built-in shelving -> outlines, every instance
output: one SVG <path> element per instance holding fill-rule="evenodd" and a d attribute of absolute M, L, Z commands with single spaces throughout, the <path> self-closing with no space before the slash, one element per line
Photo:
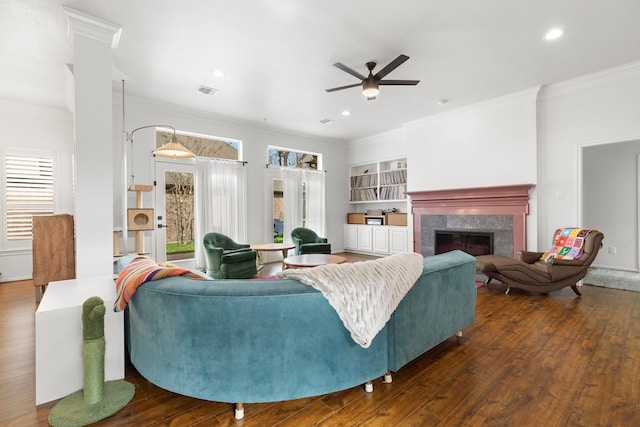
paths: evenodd
<path fill-rule="evenodd" d="M 401 201 L 406 200 L 407 182 L 407 177 L 406 158 L 355 165 L 350 166 L 350 202 L 355 203 L 366 203 L 382 201 L 386 202 L 391 201 Z"/>

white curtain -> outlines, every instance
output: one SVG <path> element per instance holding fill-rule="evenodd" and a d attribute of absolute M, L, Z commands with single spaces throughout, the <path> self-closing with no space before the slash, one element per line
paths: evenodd
<path fill-rule="evenodd" d="M 307 203 L 306 219 L 305 226 L 315 231 L 320 237 L 326 237 L 325 230 L 325 172 L 319 171 L 303 170 L 303 179 L 306 183 Z"/>
<path fill-rule="evenodd" d="M 244 168 L 242 164 L 234 161 L 228 161 L 197 157 L 196 160 L 195 191 L 194 203 L 197 214 L 195 220 L 195 255 L 197 268 L 206 269 L 206 258 L 202 244 L 205 233 L 214 232 L 222 233 L 243 244 L 246 239 L 246 194 Z"/>
<path fill-rule="evenodd" d="M 285 243 L 292 243 L 291 236 L 291 231 L 295 228 L 304 226 L 313 230 L 320 236 L 325 236 L 325 177 L 324 172 L 320 171 L 291 168 L 281 168 L 279 173 L 275 172 L 272 176 L 283 180 L 284 216 L 284 227 L 283 238 Z M 302 195 L 306 190 L 306 211 L 304 205 L 305 199 Z"/>
<path fill-rule="evenodd" d="M 302 226 L 303 214 L 302 181 L 302 174 L 295 169 L 282 168 L 283 177 L 284 219 L 284 226 L 283 239 L 285 243 L 292 243 L 291 232 L 294 228 Z"/>

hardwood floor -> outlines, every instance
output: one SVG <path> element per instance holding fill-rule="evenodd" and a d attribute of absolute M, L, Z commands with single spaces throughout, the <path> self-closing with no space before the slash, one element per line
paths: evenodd
<path fill-rule="evenodd" d="M 464 331 L 462 339 L 452 337 L 395 373 L 391 384 L 383 384 L 380 378 L 374 381 L 374 392 L 370 394 L 358 387 L 326 395 L 275 403 L 245 404 L 245 420 L 234 420 L 232 404 L 206 401 L 181 396 L 156 387 L 137 374 L 132 366 L 127 366 L 126 379 L 135 385 L 136 393 L 132 402 L 119 412 L 96 426 L 342 426 L 633 426 L 640 422 L 640 293 L 584 285 L 582 297 L 576 297 L 570 289 L 541 295 L 512 290 L 507 297 L 501 283 L 478 289 L 476 323 Z M 0 284 L 0 426 L 46 426 L 48 413 L 55 402 L 35 407 L 34 340 L 34 292 L 30 281 Z M 270 275 L 277 264 L 268 264 L 261 274 Z M 352 260 L 368 258 L 349 255 Z"/>

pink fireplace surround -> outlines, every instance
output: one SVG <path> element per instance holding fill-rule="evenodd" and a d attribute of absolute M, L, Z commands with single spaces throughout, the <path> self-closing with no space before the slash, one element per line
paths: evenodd
<path fill-rule="evenodd" d="M 448 190 L 416 191 L 407 193 L 411 198 L 411 202 L 413 218 L 414 242 L 414 251 L 418 253 L 422 251 L 422 231 L 421 216 L 426 215 L 513 215 L 513 256 L 516 257 L 518 251 L 526 249 L 526 217 L 529 212 L 529 190 L 535 185 L 529 184 L 516 185 L 453 189 Z"/>

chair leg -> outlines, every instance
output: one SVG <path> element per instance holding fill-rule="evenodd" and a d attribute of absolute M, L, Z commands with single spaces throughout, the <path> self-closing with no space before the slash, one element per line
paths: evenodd
<path fill-rule="evenodd" d="M 574 292 L 576 295 L 581 296 L 582 296 L 581 292 L 580 292 L 575 284 L 571 286 L 571 288 Z"/>
<path fill-rule="evenodd" d="M 392 383 L 392 375 L 390 370 L 388 370 L 386 374 L 384 376 L 383 383 Z"/>
<path fill-rule="evenodd" d="M 510 286 L 508 286 L 505 292 L 505 295 L 508 295 L 510 291 Z"/>

